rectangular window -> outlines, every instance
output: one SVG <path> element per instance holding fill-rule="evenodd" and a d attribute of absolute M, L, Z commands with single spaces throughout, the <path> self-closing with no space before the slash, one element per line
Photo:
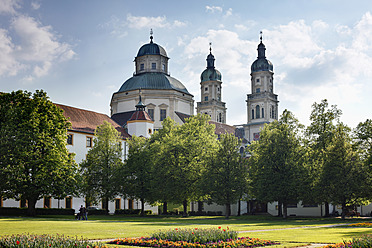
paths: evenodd
<path fill-rule="evenodd" d="M 49 197 L 44 197 L 44 208 L 50 208 L 51 206 L 51 198 Z"/>
<path fill-rule="evenodd" d="M 148 113 L 152 120 L 154 120 L 154 109 L 148 109 Z"/>
<path fill-rule="evenodd" d="M 152 69 L 155 70 L 156 68 L 156 63 L 152 63 Z"/>
<path fill-rule="evenodd" d="M 260 79 L 258 78 L 257 77 L 256 82 L 260 82 Z"/>
<path fill-rule="evenodd" d="M 308 203 L 310 204 L 303 204 L 304 209 L 306 206 L 307 208 L 314 207 L 312 208 L 318 207 L 318 204 L 312 203 Z"/>
<path fill-rule="evenodd" d="M 73 145 L 73 135 L 72 134 L 68 134 L 67 137 L 67 144 L 69 145 Z"/>
<path fill-rule="evenodd" d="M 144 63 L 140 64 L 140 71 L 143 71 L 144 69 L 144 64 L 142 64 Z"/>
<path fill-rule="evenodd" d="M 92 137 L 86 137 L 86 147 L 92 147 Z"/>
<path fill-rule="evenodd" d="M 256 88 L 256 93 L 260 93 L 260 88 Z"/>
<path fill-rule="evenodd" d="M 162 70 L 165 71 L 165 64 L 162 64 Z"/>
<path fill-rule="evenodd" d="M 160 121 L 163 121 L 166 117 L 166 109 L 161 109 L 160 112 Z"/>
<path fill-rule="evenodd" d="M 121 209 L 121 199 L 115 199 L 115 209 Z"/>
<path fill-rule="evenodd" d="M 208 91 L 208 87 L 205 87 L 205 91 Z"/>
<path fill-rule="evenodd" d="M 205 97 L 204 101 L 208 101 L 208 96 L 205 96 Z"/>
<path fill-rule="evenodd" d="M 66 197 L 65 200 L 65 208 L 67 209 L 71 209 L 72 207 L 72 197 Z"/>
<path fill-rule="evenodd" d="M 27 200 L 23 198 L 21 198 L 20 203 L 20 208 L 26 208 L 27 206 Z"/>
<path fill-rule="evenodd" d="M 128 201 L 128 209 L 133 209 L 133 201 L 134 200 L 130 199 Z"/>

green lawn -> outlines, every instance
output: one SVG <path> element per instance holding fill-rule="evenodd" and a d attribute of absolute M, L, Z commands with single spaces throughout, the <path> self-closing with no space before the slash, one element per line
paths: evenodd
<path fill-rule="evenodd" d="M 228 227 L 234 230 L 242 231 L 239 236 L 246 236 L 277 241 L 283 243 L 279 247 L 295 247 L 300 244 L 304 245 L 308 243 L 334 243 L 349 239 L 354 236 L 368 233 L 372 233 L 372 228 L 348 228 L 343 226 L 335 227 L 319 227 L 326 225 L 333 225 L 344 224 L 366 221 L 358 218 L 343 221 L 339 219 L 301 218 L 292 218 L 285 220 L 276 217 L 260 216 L 249 216 L 233 217 L 227 220 L 222 217 L 190 217 L 186 218 L 174 217 L 129 217 L 107 216 L 89 216 L 90 220 L 86 221 L 77 221 L 68 216 L 48 216 L 35 218 L 23 217 L 0 217 L 0 235 L 8 235 L 20 233 L 45 234 L 62 234 L 70 236 L 82 236 L 89 239 L 109 239 L 125 237 L 136 237 L 147 236 L 160 229 L 165 229 L 185 227 L 203 227 L 220 226 L 223 228 Z M 302 227 L 312 227 L 310 228 L 300 228 Z"/>

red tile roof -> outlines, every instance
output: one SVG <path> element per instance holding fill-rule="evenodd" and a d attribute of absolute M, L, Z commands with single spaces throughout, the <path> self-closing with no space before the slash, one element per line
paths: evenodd
<path fill-rule="evenodd" d="M 135 111 L 132 115 L 130 119 L 128 121 L 140 120 L 153 121 L 149 115 L 146 111 Z"/>
<path fill-rule="evenodd" d="M 64 105 L 58 104 L 54 104 L 64 111 L 64 116 L 71 122 L 72 126 L 70 130 L 94 134 L 94 132 L 97 126 L 102 125 L 106 121 L 112 124 L 121 134 L 122 138 L 127 139 L 125 138 L 130 138 L 130 135 L 117 123 L 108 116 L 107 115 L 98 113 L 91 111 L 80 109 Z"/>
<path fill-rule="evenodd" d="M 213 121 L 209 121 L 209 124 L 211 124 L 215 125 L 215 134 L 218 134 L 216 135 L 231 133 L 235 135 L 235 130 L 237 129 L 233 126 L 232 126 L 225 124 Z"/>

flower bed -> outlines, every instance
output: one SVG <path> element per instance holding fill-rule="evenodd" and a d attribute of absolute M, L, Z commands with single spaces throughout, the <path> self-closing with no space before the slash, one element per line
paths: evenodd
<path fill-rule="evenodd" d="M 210 242 L 203 244 L 197 242 L 195 243 L 190 242 L 186 241 L 180 241 L 160 240 L 152 238 L 147 237 L 143 237 L 139 238 L 131 238 L 117 239 L 113 241 L 109 242 L 109 244 L 125 245 L 132 246 L 152 247 L 173 248 L 205 248 L 232 247 L 230 248 L 239 247 L 255 247 L 272 245 L 279 244 L 279 243 L 274 242 L 266 240 L 262 240 L 255 238 L 244 237 L 233 240 L 222 240 L 215 242 Z"/>
<path fill-rule="evenodd" d="M 42 235 L 22 234 L 18 234 L 20 235 L 4 236 L 0 238 L 0 247 L 54 247 L 73 248 L 71 247 L 78 248 L 99 248 L 108 247 L 102 243 L 93 243 L 88 240 L 84 239 L 72 238 L 67 236 L 59 235 L 54 236 L 52 235 Z"/>
<path fill-rule="evenodd" d="M 134 246 L 150 247 L 173 248 L 199 248 L 236 247 L 253 247 L 273 245 L 278 243 L 266 240 L 262 240 L 254 238 L 245 237 L 239 238 L 237 237 L 238 233 L 235 231 L 229 229 L 228 227 L 224 229 L 220 227 L 216 228 L 177 228 L 166 231 L 160 231 L 151 235 L 151 237 L 131 238 L 117 239 L 108 243 L 110 244 Z"/>
<path fill-rule="evenodd" d="M 356 223 L 348 225 L 348 227 L 366 227 L 370 228 L 372 227 L 372 223 L 370 222 L 365 222 L 363 223 Z"/>

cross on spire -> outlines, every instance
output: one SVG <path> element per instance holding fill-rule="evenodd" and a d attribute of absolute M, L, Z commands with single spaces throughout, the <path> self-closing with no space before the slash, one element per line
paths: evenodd
<path fill-rule="evenodd" d="M 153 43 L 153 31 L 151 27 L 150 32 L 150 43 Z"/>
<path fill-rule="evenodd" d="M 262 36 L 263 32 L 261 30 L 260 32 L 260 41 L 262 44 Z"/>
<path fill-rule="evenodd" d="M 211 49 L 212 42 L 209 42 L 210 48 L 210 53 L 211 55 L 212 47 Z"/>

